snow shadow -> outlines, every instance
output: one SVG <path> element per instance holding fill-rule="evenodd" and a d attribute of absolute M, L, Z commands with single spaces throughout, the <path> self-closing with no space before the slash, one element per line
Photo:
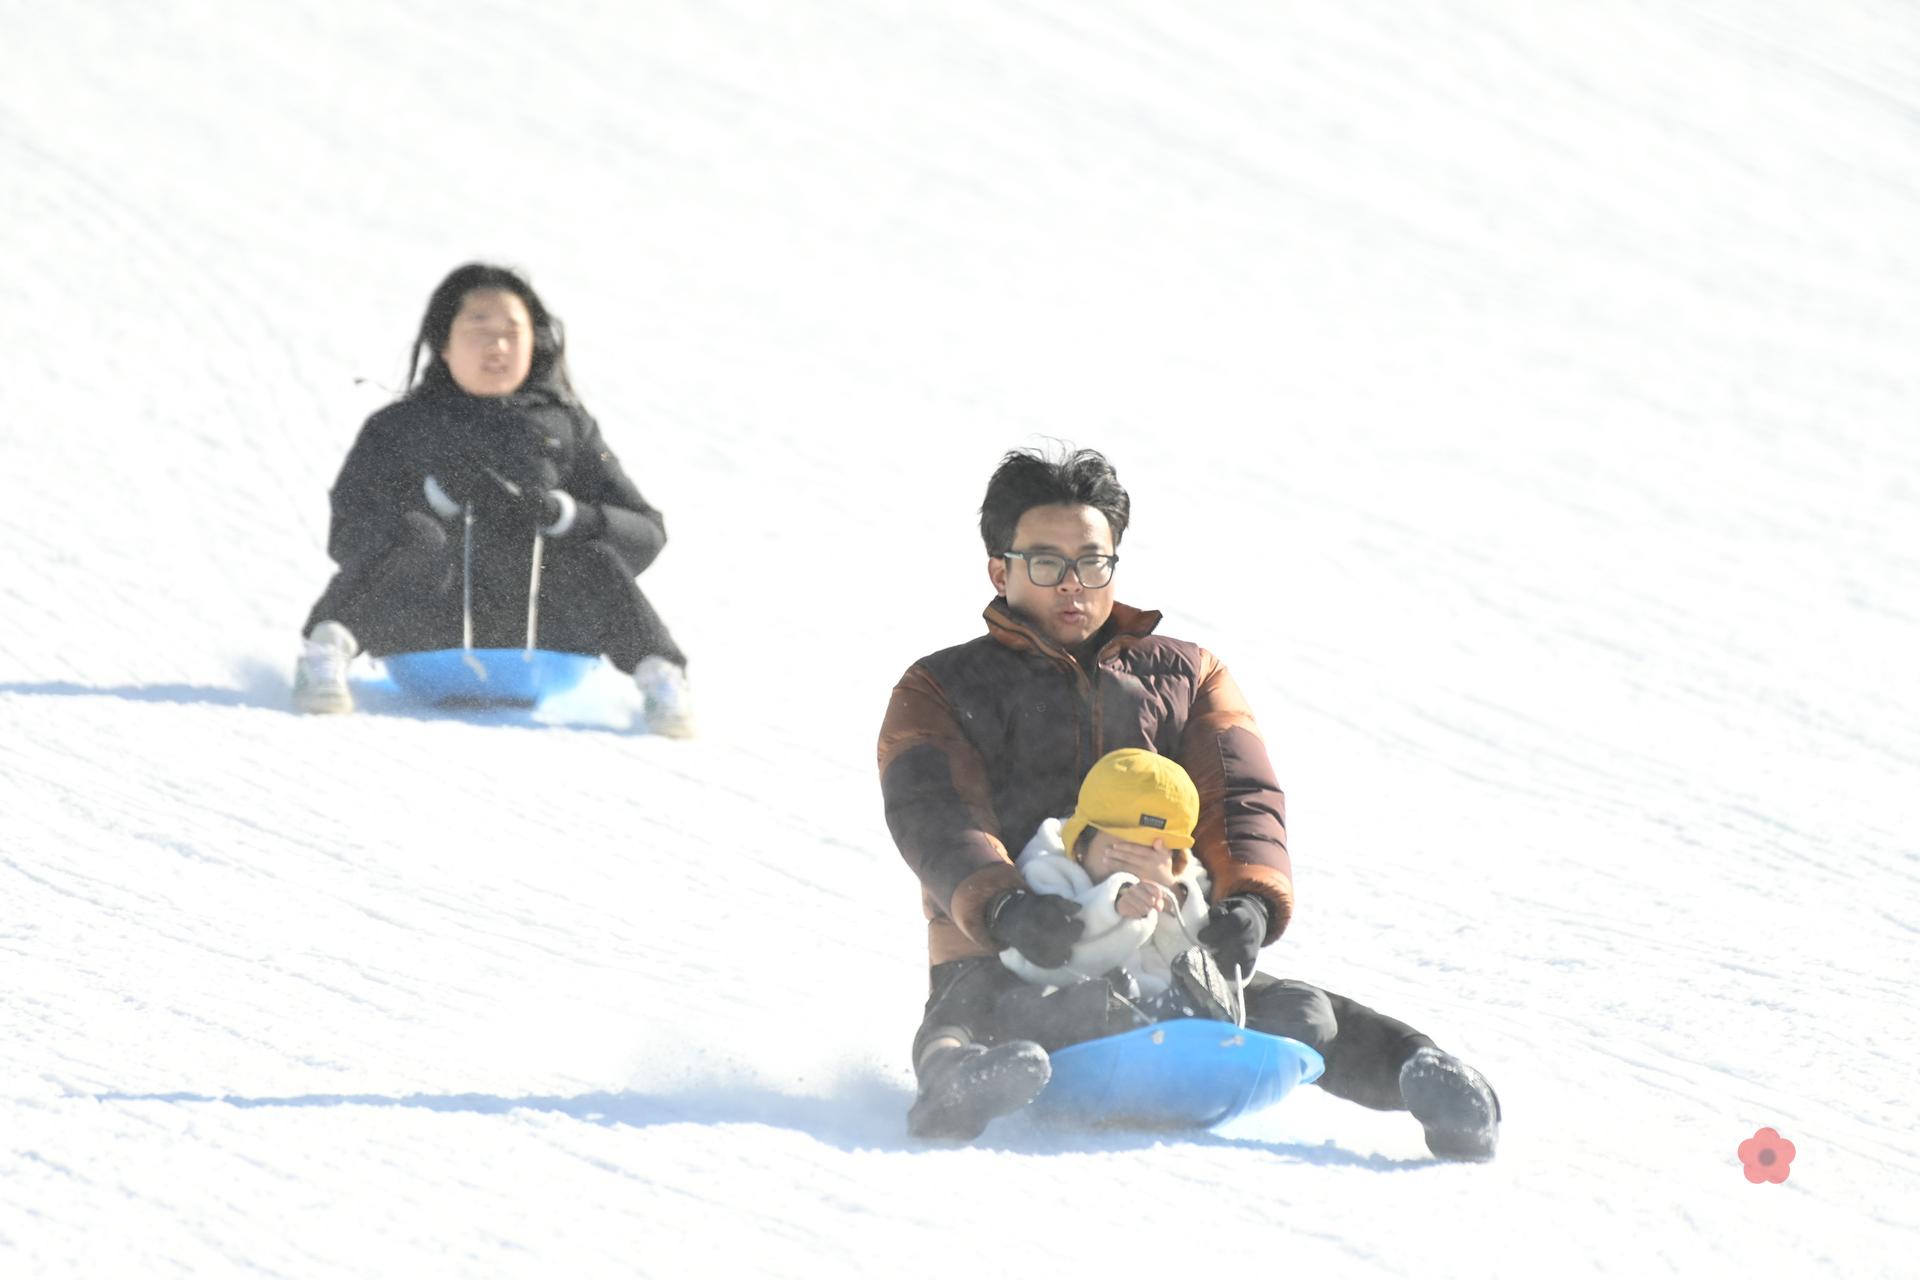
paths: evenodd
<path fill-rule="evenodd" d="M 92 1095 L 98 1102 L 137 1102 L 253 1109 L 397 1108 L 453 1114 L 504 1115 L 519 1112 L 558 1114 L 586 1123 L 639 1129 L 665 1125 L 757 1125 L 793 1131 L 845 1152 L 984 1150 L 1031 1156 L 1137 1152 L 1171 1144 L 1266 1153 L 1297 1164 L 1394 1172 L 1428 1168 L 1447 1163 L 1430 1157 L 1401 1159 L 1353 1151 L 1328 1142 L 1294 1142 L 1204 1130 L 1077 1129 L 1044 1125 L 1023 1114 L 996 1121 L 982 1138 L 966 1144 L 912 1138 L 904 1127 L 912 1093 L 892 1079 L 875 1074 L 849 1077 L 825 1094 L 789 1093 L 749 1084 L 675 1092 L 602 1091 L 574 1095 L 412 1094 L 317 1094 L 258 1097 L 181 1092 L 136 1094 L 111 1092 Z"/>
<path fill-rule="evenodd" d="M 847 1080 L 828 1094 L 787 1093 L 748 1084 L 676 1093 L 605 1091 L 573 1095 L 415 1094 L 316 1094 L 277 1096 L 204 1095 L 187 1092 L 137 1094 L 113 1092 L 90 1095 L 98 1102 L 138 1102 L 259 1109 L 395 1108 L 456 1114 L 505 1115 L 517 1112 L 549 1113 L 610 1127 L 644 1128 L 678 1124 L 753 1124 L 795 1131 L 845 1151 L 884 1149 L 911 1150 L 919 1145 L 904 1133 L 904 1116 L 909 1096 L 896 1085 L 876 1077 Z"/>
<path fill-rule="evenodd" d="M 230 664 L 233 685 L 212 685 L 183 682 L 109 685 L 62 681 L 0 683 L 0 694 L 13 693 L 31 696 L 100 697 L 155 704 L 239 707 L 294 714 L 290 700 L 291 672 L 256 658 L 243 658 Z"/>
<path fill-rule="evenodd" d="M 30 696 L 85 697 L 103 697 L 150 703 L 184 705 L 209 705 L 290 711 L 283 688 L 277 701 L 252 690 L 182 683 L 138 685 L 89 685 L 65 681 L 0 683 L 0 694 L 17 694 Z"/>
<path fill-rule="evenodd" d="M 1298 1164 L 1329 1168 L 1361 1168 L 1383 1172 L 1412 1171 L 1448 1163 L 1432 1157 L 1396 1158 L 1351 1150 L 1329 1141 L 1303 1142 L 1203 1129 L 1152 1130 L 1067 1128 L 1041 1124 L 1026 1116 L 1017 1115 L 996 1123 L 974 1147 L 1025 1155 L 1101 1152 L 1123 1153 L 1143 1151 L 1171 1144 L 1223 1150 L 1254 1151 Z"/>
<path fill-rule="evenodd" d="M 533 728 L 559 728 L 629 735 L 645 732 L 645 725 L 630 702 L 623 700 L 628 686 L 614 685 L 611 697 L 604 683 L 597 689 L 601 697 L 561 695 L 534 707 L 446 705 L 423 703 L 406 695 L 386 679 L 353 680 L 356 713 L 421 721 L 458 721 L 475 725 Z M 264 667 L 240 671 L 241 687 L 180 683 L 93 685 L 72 681 L 0 682 L 0 696 L 10 694 L 39 697 L 104 698 L 159 705 L 197 705 L 255 709 L 296 716 L 290 700 L 290 681 L 284 673 Z"/>

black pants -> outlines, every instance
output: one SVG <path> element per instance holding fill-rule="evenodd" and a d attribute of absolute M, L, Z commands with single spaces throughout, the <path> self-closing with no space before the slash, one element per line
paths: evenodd
<path fill-rule="evenodd" d="M 303 631 L 329 619 L 347 627 L 372 656 L 460 647 L 464 631 L 463 551 L 459 534 L 450 535 L 439 522 L 417 511 L 404 517 L 393 543 L 379 554 L 338 572 L 313 608 Z M 643 658 L 656 653 L 683 667 L 687 660 L 616 550 L 603 540 L 546 542 L 539 595 L 538 647 L 555 651 L 606 655 L 620 670 L 631 672 Z M 485 561 L 476 562 L 473 586 L 475 647 L 516 648 L 525 645 L 531 538 L 509 570 Z"/>
<path fill-rule="evenodd" d="M 1137 1026 L 1138 1016 L 1100 980 L 1086 981 L 1044 996 L 993 957 L 975 957 L 932 967 L 931 992 L 913 1050 L 916 1068 L 930 1042 L 943 1036 L 990 1045 L 1016 1039 L 1033 1039 L 1049 1050 Z M 1297 981 L 1256 972 L 1245 989 L 1248 1028 L 1298 1040 L 1322 1053 L 1326 1070 L 1316 1083 L 1334 1095 L 1374 1109 L 1404 1110 L 1399 1084 L 1399 1068 L 1417 1050 L 1435 1043 L 1408 1025 L 1340 995 Z"/>

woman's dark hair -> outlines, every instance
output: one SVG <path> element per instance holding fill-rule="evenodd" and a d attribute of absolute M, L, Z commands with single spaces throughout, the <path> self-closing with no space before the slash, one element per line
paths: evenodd
<path fill-rule="evenodd" d="M 1107 518 L 1117 551 L 1130 517 L 1130 498 L 1106 457 L 1093 449 L 1078 449 L 1052 459 L 1035 449 L 1007 452 L 990 478 L 980 513 L 980 530 L 990 557 L 1010 550 L 1020 518 L 1032 507 L 1057 504 L 1092 506 Z"/>
<path fill-rule="evenodd" d="M 430 298 L 410 358 L 407 380 L 408 395 L 437 393 L 458 389 L 441 353 L 449 342 L 452 325 L 467 295 L 476 290 L 499 290 L 516 294 L 527 308 L 533 329 L 533 356 L 525 386 L 547 387 L 569 400 L 574 398 L 566 367 L 563 326 L 547 309 L 529 283 L 514 270 L 492 264 L 469 263 L 456 268 L 437 287 Z"/>

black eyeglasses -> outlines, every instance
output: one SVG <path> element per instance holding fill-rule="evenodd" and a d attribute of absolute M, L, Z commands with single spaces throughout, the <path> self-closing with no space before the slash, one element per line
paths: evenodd
<path fill-rule="evenodd" d="M 1072 559 L 1055 553 L 1031 553 L 1010 550 L 1001 554 L 1005 558 L 1025 561 L 1027 576 L 1036 587 L 1052 587 L 1061 584 L 1070 566 L 1081 586 L 1090 589 L 1105 587 L 1111 580 L 1118 559 L 1118 555 L 1090 555 Z"/>

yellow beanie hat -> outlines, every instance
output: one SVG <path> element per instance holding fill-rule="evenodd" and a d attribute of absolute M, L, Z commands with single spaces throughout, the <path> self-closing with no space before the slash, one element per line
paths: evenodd
<path fill-rule="evenodd" d="M 1172 759 L 1142 749 L 1128 748 L 1109 753 L 1095 764 L 1081 783 L 1076 809 L 1062 826 L 1062 838 L 1071 856 L 1082 832 L 1090 826 L 1132 843 L 1150 845 L 1158 838 L 1171 850 L 1184 850 L 1192 847 L 1200 810 L 1198 791 L 1187 772 Z"/>

